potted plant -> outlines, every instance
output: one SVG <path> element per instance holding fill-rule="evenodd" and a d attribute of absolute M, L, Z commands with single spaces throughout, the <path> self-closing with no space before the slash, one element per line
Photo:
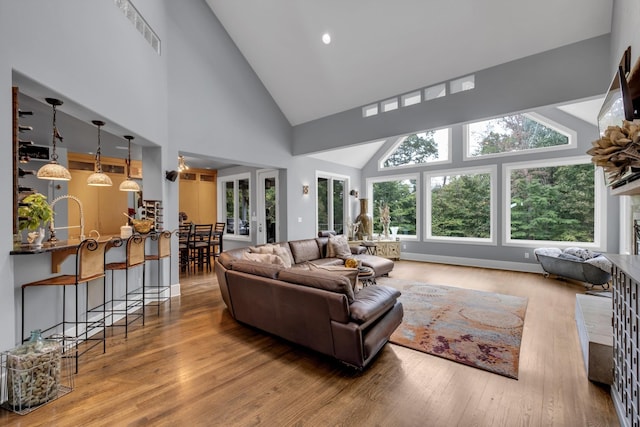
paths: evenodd
<path fill-rule="evenodd" d="M 45 234 L 45 225 L 50 222 L 53 216 L 53 211 L 47 200 L 46 196 L 40 193 L 35 193 L 25 197 L 22 201 L 18 209 L 19 223 L 19 230 L 29 230 L 28 239 L 29 243 L 41 244 Z"/>

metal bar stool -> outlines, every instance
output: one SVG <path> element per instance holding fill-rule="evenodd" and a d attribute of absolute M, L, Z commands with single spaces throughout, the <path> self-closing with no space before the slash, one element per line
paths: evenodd
<path fill-rule="evenodd" d="M 145 310 L 143 289 L 145 258 L 145 240 L 141 235 L 136 233 L 124 240 L 120 239 L 114 239 L 111 244 L 111 247 L 119 247 L 125 244 L 125 255 L 124 260 L 116 262 L 107 263 L 104 267 L 106 271 L 111 271 L 111 302 L 110 306 L 111 322 L 112 327 L 125 327 L 125 339 L 128 335 L 128 326 L 140 318 L 144 326 L 144 312 Z M 142 281 L 139 287 L 131 289 L 129 283 L 129 270 L 139 266 L 142 268 Z M 125 287 L 124 294 L 116 296 L 114 282 L 115 271 L 125 271 Z M 124 317 L 124 324 L 116 324 L 116 322 Z M 141 307 L 143 313 L 137 313 Z M 135 297 L 137 293 L 139 296 Z"/>
<path fill-rule="evenodd" d="M 160 303 L 169 300 L 169 308 L 171 311 L 171 260 L 169 263 L 169 280 L 167 285 L 161 285 L 161 275 L 162 259 L 171 257 L 171 244 L 172 232 L 165 230 L 164 231 L 151 233 L 148 237 L 156 243 L 154 253 L 145 255 L 145 261 L 157 261 L 157 286 L 147 286 L 145 279 L 144 284 L 144 299 L 148 295 L 152 295 L 157 307 L 157 314 L 160 315 Z M 168 296 L 164 295 L 168 290 Z"/>
<path fill-rule="evenodd" d="M 65 274 L 38 281 L 22 284 L 22 342 L 25 342 L 25 293 L 28 288 L 46 286 L 62 286 L 62 320 L 49 328 L 43 329 L 43 335 L 55 339 L 61 340 L 63 350 L 66 354 L 68 348 L 75 347 L 74 356 L 65 356 L 75 358 L 75 372 L 78 372 L 78 358 L 94 347 L 102 343 L 104 354 L 106 350 L 106 298 L 104 261 L 106 242 L 98 242 L 93 239 L 88 239 L 81 242 L 76 249 L 75 274 Z M 89 282 L 102 278 L 103 303 L 91 309 L 89 307 Z M 75 286 L 75 317 L 72 321 L 67 318 L 66 295 L 66 286 Z M 79 286 L 82 282 L 87 284 L 85 297 L 84 320 L 81 320 L 79 304 Z M 73 332 L 67 331 L 67 325 L 73 325 Z M 82 339 L 82 345 L 78 342 Z"/>

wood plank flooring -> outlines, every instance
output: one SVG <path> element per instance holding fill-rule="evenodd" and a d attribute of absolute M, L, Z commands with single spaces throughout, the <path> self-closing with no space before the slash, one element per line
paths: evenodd
<path fill-rule="evenodd" d="M 181 278 L 182 295 L 173 299 L 172 310 L 165 303 L 159 316 L 148 314 L 145 326 L 133 325 L 126 340 L 119 328 L 108 338 L 106 355 L 95 350 L 81 358 L 74 390 L 67 395 L 24 416 L 0 409 L 0 425 L 7 426 L 305 426 L 616 426 L 618 422 L 608 388 L 591 383 L 586 377 L 574 319 L 575 294 L 584 292 L 584 287 L 575 283 L 543 278 L 543 275 L 405 261 L 398 261 L 391 277 L 525 296 L 529 298 L 521 350 L 519 380 L 511 379 L 388 343 L 369 368 L 363 372 L 355 372 L 323 356 L 237 323 L 229 315 L 220 297 L 214 274 L 191 275 Z"/>

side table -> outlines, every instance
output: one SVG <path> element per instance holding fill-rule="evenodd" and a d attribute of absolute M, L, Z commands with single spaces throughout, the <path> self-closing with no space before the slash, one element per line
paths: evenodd
<path fill-rule="evenodd" d="M 375 285 L 376 281 L 374 271 L 372 268 L 364 266 L 358 268 L 358 278 L 361 282 L 363 287 L 366 287 L 370 285 Z"/>

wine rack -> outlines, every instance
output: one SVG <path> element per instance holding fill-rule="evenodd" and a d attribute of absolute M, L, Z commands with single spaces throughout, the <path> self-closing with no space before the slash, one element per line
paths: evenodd
<path fill-rule="evenodd" d="M 144 217 L 147 219 L 152 220 L 153 222 L 152 230 L 159 231 L 163 230 L 163 213 L 162 202 L 159 200 L 143 200 Z"/>

